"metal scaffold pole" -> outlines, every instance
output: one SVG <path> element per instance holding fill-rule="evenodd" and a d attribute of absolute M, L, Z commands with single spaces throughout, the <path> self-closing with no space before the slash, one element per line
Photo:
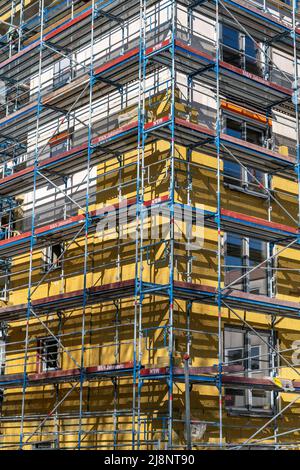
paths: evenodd
<path fill-rule="evenodd" d="M 82 312 L 81 335 L 80 371 L 79 408 L 78 442 L 77 446 L 80 451 L 82 443 L 82 436 L 84 432 L 82 428 L 82 420 L 84 393 L 85 371 L 85 356 L 86 348 L 85 344 L 86 340 L 86 313 L 88 298 L 89 247 L 90 240 L 89 236 L 90 218 L 89 212 L 90 206 L 90 184 L 91 162 L 91 157 L 93 150 L 92 140 L 93 134 L 93 98 L 94 74 L 94 22 L 96 13 L 95 4 L 95 0 L 92 0 L 91 6 L 90 43 L 89 85 L 88 123 L 88 142 L 86 168 L 86 182 L 85 205 L 84 242 L 84 254 L 83 277 L 83 289 Z"/>
<path fill-rule="evenodd" d="M 293 101 L 295 112 L 296 150 L 296 156 L 295 169 L 297 181 L 298 195 L 298 230 L 300 226 L 300 137 L 299 114 L 299 103 L 300 99 L 299 86 L 300 88 L 299 79 L 298 66 L 297 43 L 297 34 L 298 22 L 296 16 L 298 9 L 298 0 L 293 0 L 293 29 L 292 33 L 293 39 L 293 71 L 294 75 L 293 92 Z"/>
<path fill-rule="evenodd" d="M 219 0 L 216 0 L 216 48 L 215 52 L 216 56 L 215 70 L 216 80 L 216 142 L 217 164 L 217 211 L 216 215 L 217 225 L 218 246 L 217 251 L 218 264 L 217 273 L 217 297 L 218 319 L 218 377 L 219 407 L 219 444 L 221 449 L 223 445 L 223 425 L 222 418 L 223 414 L 222 391 L 222 375 L 223 353 L 223 346 L 222 337 L 223 333 L 222 328 L 222 245 L 221 222 L 221 209 L 222 205 L 221 200 L 221 151 L 220 146 L 221 124 L 220 89 L 220 34 L 219 11 Z"/>
<path fill-rule="evenodd" d="M 1 0 L 0 36 L 0 449 L 93 449 L 134 450 L 299 448 L 297 417 L 300 396 L 299 345 L 296 323 L 299 319 L 300 211 L 299 21 L 298 0 L 279 2 L 275 13 L 273 0 L 264 0 L 262 9 L 251 0 L 61 0 Z M 203 244 L 198 246 L 199 227 Z"/>
<path fill-rule="evenodd" d="M 146 138 L 145 123 L 146 116 L 145 99 L 146 75 L 147 60 L 146 53 L 147 0 L 140 0 L 139 25 L 139 53 L 138 66 L 139 64 L 138 79 L 139 83 L 138 90 L 138 124 L 137 147 L 136 188 L 136 212 L 135 264 L 134 310 L 134 346 L 133 357 L 134 361 L 133 380 L 133 401 L 132 432 L 132 449 L 140 448 L 141 442 L 141 395 L 143 382 L 140 376 L 140 371 L 142 355 L 143 319 L 143 302 L 144 298 L 143 287 L 143 274 L 144 270 L 143 263 L 144 258 L 143 251 L 144 221 L 144 182 L 145 172 L 144 165 Z"/>
<path fill-rule="evenodd" d="M 169 284 L 168 288 L 169 294 L 169 311 L 168 332 L 169 338 L 168 342 L 169 360 L 168 395 L 168 442 L 167 446 L 171 449 L 173 444 L 173 387 L 174 389 L 173 374 L 174 346 L 174 259 L 174 246 L 175 214 L 174 208 L 175 198 L 175 128 L 176 106 L 176 81 L 175 58 L 176 18 L 176 0 L 172 0 L 171 5 L 171 50 L 170 48 L 171 58 L 170 76 L 171 86 L 171 97 L 170 110 L 171 114 L 170 119 L 170 162 L 169 211 L 170 211 L 169 218 L 170 229 L 169 230 L 170 237 L 169 260 Z"/>
<path fill-rule="evenodd" d="M 40 32 L 39 58 L 38 71 L 38 100 L 36 118 L 35 140 L 34 159 L 33 186 L 33 191 L 31 215 L 31 227 L 30 244 L 29 263 L 28 280 L 27 303 L 26 323 L 24 349 L 24 364 L 23 375 L 22 396 L 21 415 L 19 448 L 23 449 L 25 441 L 24 421 L 26 406 L 27 376 L 28 353 L 30 334 L 30 321 L 32 317 L 32 287 L 33 265 L 33 258 L 35 245 L 36 203 L 36 183 L 39 160 L 39 134 L 40 116 L 42 109 L 42 100 L 41 96 L 42 84 L 43 45 L 44 25 L 44 0 L 39 0 Z"/>

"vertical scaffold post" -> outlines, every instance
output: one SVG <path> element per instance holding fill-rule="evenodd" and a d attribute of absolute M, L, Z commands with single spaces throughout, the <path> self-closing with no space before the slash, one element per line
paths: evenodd
<path fill-rule="evenodd" d="M 169 339 L 168 349 L 169 357 L 168 395 L 168 448 L 171 449 L 173 442 L 173 358 L 173 343 L 174 339 L 173 335 L 174 309 L 174 294 L 173 290 L 174 274 L 174 222 L 175 178 L 175 94 L 175 83 L 176 79 L 175 70 L 175 45 L 176 23 L 176 0 L 172 0 L 171 3 L 171 64 L 170 74 L 171 90 L 171 112 L 170 129 L 171 133 L 170 142 L 170 174 L 169 197 L 169 227 L 170 239 L 169 262 L 169 285 L 168 289 L 169 293 L 169 319 L 168 323 Z"/>
<path fill-rule="evenodd" d="M 296 16 L 298 9 L 298 0 L 293 0 L 293 29 L 292 33 L 293 39 L 293 70 L 294 74 L 293 93 L 293 102 L 295 111 L 296 141 L 296 156 L 295 169 L 297 181 L 298 189 L 298 229 L 300 226 L 300 152 L 299 119 L 299 78 L 298 69 L 297 46 L 297 31 L 296 33 L 297 25 L 297 20 Z"/>
<path fill-rule="evenodd" d="M 81 449 L 81 437 L 83 433 L 82 427 L 83 399 L 85 372 L 85 344 L 86 322 L 86 313 L 88 297 L 88 289 L 87 280 L 89 256 L 89 228 L 90 224 L 89 209 L 90 182 L 91 162 L 91 158 L 93 150 L 92 141 L 92 127 L 93 123 L 92 119 L 93 113 L 93 97 L 94 75 L 94 33 L 95 5 L 95 0 L 92 0 L 91 9 L 92 10 L 90 28 L 90 53 L 89 76 L 89 107 L 88 130 L 88 143 L 86 169 L 86 183 L 85 206 L 84 248 L 83 284 L 82 320 L 81 327 L 81 346 L 80 369 L 80 387 L 79 408 L 78 441 L 77 445 L 79 450 Z"/>
<path fill-rule="evenodd" d="M 190 358 L 188 353 L 189 352 L 185 353 L 183 357 L 184 361 L 184 365 L 185 387 L 185 418 L 186 440 L 186 446 L 187 450 L 191 450 L 192 448 L 191 431 L 191 423 L 190 402 L 190 389 L 189 368 L 189 358 Z"/>
<path fill-rule="evenodd" d="M 216 143 L 217 165 L 217 210 L 216 215 L 218 243 L 217 254 L 218 259 L 217 286 L 217 298 L 218 320 L 218 376 L 219 406 L 219 445 L 222 449 L 223 438 L 222 409 L 222 365 L 223 361 L 222 328 L 222 269 L 222 249 L 221 226 L 221 166 L 220 143 L 221 126 L 220 103 L 220 66 L 220 34 L 219 11 L 219 0 L 216 0 L 216 52 L 215 64 L 216 86 Z"/>
<path fill-rule="evenodd" d="M 136 445 L 140 448 L 141 418 L 141 393 L 143 382 L 140 377 L 140 369 L 142 350 L 142 319 L 143 297 L 143 222 L 144 184 L 144 165 L 145 143 L 145 82 L 147 58 L 146 57 L 146 22 L 147 0 L 140 0 L 140 25 L 139 54 L 139 85 L 138 108 L 137 176 L 136 177 L 136 227 L 135 250 L 135 281 L 134 304 L 134 344 L 133 359 L 134 363 L 133 374 L 133 395 L 132 418 L 132 448 L 135 449 Z"/>
<path fill-rule="evenodd" d="M 43 45 L 44 17 L 44 0 L 40 0 L 39 4 L 40 28 L 39 60 L 38 71 L 38 84 L 37 101 L 36 124 L 36 130 L 34 156 L 33 187 L 32 205 L 31 214 L 31 226 L 30 243 L 29 266 L 28 278 L 27 299 L 26 325 L 25 332 L 24 359 L 22 393 L 21 414 L 19 448 L 23 450 L 24 444 L 24 425 L 26 400 L 27 378 L 27 370 L 29 350 L 29 330 L 32 305 L 32 283 L 33 261 L 33 253 L 35 242 L 35 228 L 36 216 L 35 212 L 36 200 L 36 183 L 38 170 L 39 156 L 39 131 L 40 117 L 42 109 L 42 99 L 41 95 L 42 79 Z"/>
<path fill-rule="evenodd" d="M 23 32 L 22 23 L 23 23 L 24 7 L 24 0 L 22 0 L 20 1 L 19 12 L 19 22 L 18 39 L 18 51 L 22 50 L 21 49 Z"/>

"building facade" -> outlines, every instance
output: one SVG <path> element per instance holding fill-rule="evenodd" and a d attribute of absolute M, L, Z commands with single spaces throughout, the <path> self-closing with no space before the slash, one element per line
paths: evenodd
<path fill-rule="evenodd" d="M 0 449 L 298 449 L 299 369 L 300 339 L 298 335 L 300 254 L 299 250 L 300 188 L 298 47 L 300 32 L 297 0 L 101 0 L 0 0 L 0 198 L 0 289 Z"/>

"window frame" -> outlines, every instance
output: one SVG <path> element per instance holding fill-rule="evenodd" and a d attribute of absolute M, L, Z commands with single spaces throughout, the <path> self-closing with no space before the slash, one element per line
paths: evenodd
<path fill-rule="evenodd" d="M 235 347 L 231 348 L 227 348 L 226 350 L 226 354 L 224 351 L 224 356 L 225 360 L 228 359 L 228 352 L 231 351 L 235 351 L 239 350 L 243 352 L 243 347 Z M 239 360 L 242 364 L 242 366 L 244 362 L 243 353 L 240 360 Z M 238 360 L 234 360 L 234 363 L 238 365 L 240 365 L 236 363 L 238 363 Z M 230 362 L 232 362 L 231 360 Z"/>
<path fill-rule="evenodd" d="M 232 116 L 230 113 L 222 111 L 222 132 L 232 137 L 245 141 L 244 136 L 244 119 L 236 117 L 237 116 Z M 240 126 L 241 130 L 241 137 L 237 137 L 233 136 L 227 132 L 226 133 L 227 127 L 227 120 L 229 119 L 235 122 Z"/>
<path fill-rule="evenodd" d="M 263 143 L 268 141 L 267 136 L 267 125 L 250 118 L 247 119 L 243 116 L 238 117 L 232 113 L 231 113 L 226 110 L 222 110 L 222 132 L 225 134 L 231 136 L 227 131 L 226 133 L 227 125 L 227 120 L 229 119 L 236 122 L 240 125 L 241 129 L 241 138 L 232 136 L 232 137 L 236 138 L 245 142 L 253 143 L 247 140 L 247 129 L 251 129 L 255 131 L 261 132 L 262 136 L 262 145 L 256 144 L 252 144 L 264 148 L 269 148 L 265 145 Z"/>
<path fill-rule="evenodd" d="M 2 266 L 0 270 L 0 300 L 5 301 L 5 302 L 9 300 L 9 290 L 12 272 L 11 273 L 12 264 L 11 266 L 11 261 L 7 260 L 3 260 Z M 1 285 L 2 282 L 2 287 Z"/>
<path fill-rule="evenodd" d="M 223 183 L 224 187 L 246 193 L 253 196 L 265 199 L 267 199 L 268 195 L 257 187 L 257 190 L 254 185 L 258 186 L 256 182 L 251 182 L 249 172 L 253 170 L 260 171 L 263 176 L 263 184 L 266 189 L 270 189 L 270 174 L 246 165 L 241 166 L 235 161 L 228 159 L 223 159 Z M 229 119 L 238 123 L 241 127 L 241 138 L 232 136 L 242 141 L 252 143 L 246 140 L 247 134 L 247 129 L 259 130 L 262 136 L 262 142 L 268 143 L 267 135 L 268 131 L 266 125 L 254 122 L 241 116 L 240 118 L 231 114 L 230 112 L 222 110 L 222 132 L 227 135 L 231 135 L 227 131 L 227 120 Z M 238 181 L 234 176 L 231 177 L 229 173 L 225 174 L 225 168 L 226 162 L 230 162 L 240 167 L 240 177 Z M 264 149 L 268 146 L 261 145 Z M 232 179 L 232 182 L 226 180 L 226 176 L 228 180 Z M 258 146 L 258 144 L 253 144 Z"/>
<path fill-rule="evenodd" d="M 225 63 L 231 63 L 225 60 L 224 59 L 224 49 L 233 53 L 235 51 L 237 56 L 239 56 L 239 64 L 237 65 L 233 64 L 233 65 L 254 75 L 259 76 L 263 76 L 263 72 L 265 67 L 265 58 L 258 46 L 257 50 L 256 59 L 253 58 L 253 64 L 255 64 L 257 69 L 256 71 L 248 70 L 247 63 L 247 58 L 250 63 L 252 63 L 251 56 L 248 54 L 246 54 L 246 45 L 248 36 L 242 31 L 232 26 L 225 23 L 221 23 L 220 27 L 221 47 L 221 58 Z M 238 39 L 237 44 L 238 42 L 239 49 L 232 47 L 224 42 L 224 28 L 233 31 L 237 33 Z"/>
<path fill-rule="evenodd" d="M 261 345 L 251 345 L 251 335 L 255 335 L 251 329 L 233 325 L 225 325 L 223 332 L 223 351 L 225 365 L 227 362 L 227 351 L 234 349 L 243 349 L 243 359 L 240 361 L 244 363 L 244 369 L 242 372 L 246 378 L 256 374 L 257 370 L 250 370 L 251 358 L 250 356 L 251 348 L 256 347 L 260 347 L 260 354 L 262 353 L 261 349 Z M 236 392 L 236 395 L 243 396 L 244 406 L 227 405 L 225 400 L 225 408 L 229 414 L 236 415 L 260 416 L 265 415 L 270 416 L 274 415 L 276 407 L 276 403 L 274 395 L 274 392 L 266 391 L 264 392 L 270 394 L 265 397 L 269 404 L 269 409 L 258 408 L 253 406 L 253 394 L 254 393 L 260 390 L 251 390 L 250 388 L 242 389 L 226 387 L 225 390 L 225 397 L 227 392 L 230 392 L 230 396 Z M 226 348 L 226 332 L 231 332 L 229 331 L 237 332 L 243 335 L 243 346 L 230 347 Z M 268 342 L 271 343 L 273 333 L 273 339 L 276 343 L 277 339 L 276 333 L 266 329 L 255 330 L 260 334 L 268 337 Z M 272 363 L 271 347 L 269 343 L 268 352 L 268 367 L 271 371 Z M 259 367 L 258 371 L 267 375 L 263 368 Z"/>
<path fill-rule="evenodd" d="M 5 370 L 6 352 L 6 335 L 4 330 L 2 329 L 0 329 L 0 375 L 4 375 L 5 374 Z"/>
<path fill-rule="evenodd" d="M 58 89 L 66 85 L 71 82 L 72 78 L 73 78 L 72 57 L 69 57 L 65 56 L 60 59 L 54 63 L 53 70 L 53 89 Z M 62 67 L 63 62 L 65 61 L 68 60 L 68 65 L 64 67 Z M 67 74 L 67 78 L 63 78 L 65 74 L 66 76 Z"/>
<path fill-rule="evenodd" d="M 244 125 L 245 129 L 245 141 L 252 144 L 260 146 L 265 148 L 266 147 L 262 144 L 266 141 L 265 129 L 262 127 L 258 125 L 252 124 L 252 122 L 245 120 L 243 120 Z M 260 133 L 261 137 L 261 142 L 260 144 L 254 143 L 247 139 L 248 133 L 249 130 L 253 130 L 255 132 Z"/>
<path fill-rule="evenodd" d="M 9 266 L 6 270 L 6 272 L 2 274 L 0 274 L 1 279 L 2 280 L 3 277 L 3 285 L 1 288 L 1 281 L 0 282 L 0 300 L 3 301 L 7 301 L 9 297 L 9 288 L 11 272 Z"/>
<path fill-rule="evenodd" d="M 65 131 L 63 131 L 58 134 L 57 134 L 49 140 L 50 154 L 50 158 L 52 158 L 65 152 L 66 152 L 71 149 L 72 145 L 73 133 L 73 128 Z"/>
<path fill-rule="evenodd" d="M 59 270 L 61 270 L 62 266 L 62 255 L 64 248 L 64 246 L 62 242 L 58 242 L 48 246 L 44 247 L 42 252 L 43 254 L 43 272 L 46 273 L 50 271 L 51 268 L 51 272 Z M 56 261 L 53 261 L 53 250 L 55 246 L 60 246 L 60 253 L 57 257 Z"/>
<path fill-rule="evenodd" d="M 253 168 L 247 167 L 244 168 L 240 166 L 241 167 L 240 180 L 239 180 L 234 176 L 229 175 L 231 174 L 225 172 L 225 166 L 223 166 L 223 186 L 231 190 L 240 192 L 259 198 L 264 199 L 268 199 L 268 194 L 262 191 L 251 189 L 254 184 L 258 185 L 256 182 L 252 184 L 249 180 L 249 174 L 247 170 L 251 170 Z M 267 191 L 270 189 L 270 178 L 268 174 L 263 172 L 264 180 L 263 184 Z"/>
<path fill-rule="evenodd" d="M 32 450 L 37 450 L 35 451 L 41 450 L 39 451 L 46 450 L 51 450 L 55 449 L 55 442 L 53 441 L 42 441 L 40 442 L 39 442 L 32 444 Z M 49 446 L 47 445 L 48 443 L 49 445 Z"/>
<path fill-rule="evenodd" d="M 38 373 L 49 372 L 60 369 L 60 364 L 59 345 L 55 338 L 47 336 L 49 337 L 38 338 L 38 350 L 37 365 Z M 47 363 L 51 361 L 48 356 L 47 348 L 52 346 L 55 345 L 56 349 L 55 355 L 56 357 L 56 366 L 49 366 Z M 51 342 L 51 344 L 47 345 L 47 341 Z"/>
<path fill-rule="evenodd" d="M 57 143 L 50 146 L 50 156 L 51 158 L 63 153 L 69 150 L 69 139 L 65 139 Z"/>
<path fill-rule="evenodd" d="M 264 244 L 265 254 L 265 258 L 262 259 L 267 259 L 270 251 L 270 242 L 262 240 L 254 237 L 244 236 L 241 234 L 229 232 L 225 232 L 223 242 L 224 240 L 224 288 L 227 285 L 232 283 L 232 288 L 248 293 L 252 293 L 253 289 L 257 289 L 258 287 L 253 286 L 253 281 L 251 287 L 251 279 L 248 273 L 254 266 L 251 262 L 250 251 L 250 241 L 253 240 L 260 242 Z M 241 264 L 234 267 L 226 268 L 227 265 L 226 260 L 228 250 L 228 238 L 231 236 L 240 239 L 240 255 L 236 255 L 237 258 L 240 258 Z M 235 269 L 240 271 L 242 276 L 244 276 L 241 282 L 241 288 L 239 289 L 239 284 L 234 284 L 233 281 L 226 282 L 226 274 Z M 268 269 L 265 266 L 264 271 L 266 273 L 265 278 L 263 278 L 265 286 L 265 293 L 259 293 L 256 295 L 261 295 L 270 296 L 269 288 L 270 284 L 270 274 Z M 256 264 L 259 265 L 260 261 Z M 231 266 L 230 264 L 227 266 Z M 236 277 L 239 278 L 240 276 Z"/>

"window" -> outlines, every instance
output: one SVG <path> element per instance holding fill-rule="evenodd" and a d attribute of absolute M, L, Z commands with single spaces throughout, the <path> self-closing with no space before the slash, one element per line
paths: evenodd
<path fill-rule="evenodd" d="M 259 370 L 259 358 L 261 353 L 261 349 L 260 346 L 252 346 L 250 350 L 250 359 L 249 357 L 250 365 L 250 369 L 253 370 Z"/>
<path fill-rule="evenodd" d="M 226 355 L 228 362 L 233 363 L 236 365 L 243 366 L 243 349 L 241 348 L 234 348 L 230 349 L 227 349 L 226 354 Z"/>
<path fill-rule="evenodd" d="M 231 189 L 241 189 L 255 196 L 265 196 L 265 192 L 262 188 L 268 188 L 268 175 L 262 171 L 252 168 L 247 167 L 243 167 L 236 162 L 228 160 L 223 160 L 224 185 L 229 187 Z"/>
<path fill-rule="evenodd" d="M 230 234 L 226 234 L 225 241 L 226 241 L 225 252 L 225 257 L 224 261 L 225 267 L 225 285 L 229 285 L 238 279 L 243 275 L 243 241 L 239 235 Z M 243 290 L 243 283 L 238 285 L 236 281 L 233 288 Z"/>
<path fill-rule="evenodd" d="M 265 173 L 257 169 L 249 167 L 243 167 L 234 161 L 224 160 L 224 183 L 231 186 L 231 188 L 241 188 L 247 192 L 251 192 L 252 195 L 266 196 L 263 187 L 268 188 L 268 175 Z M 263 125 L 260 126 L 241 118 L 235 118 L 226 113 L 223 113 L 223 132 L 230 136 L 246 141 L 259 146 L 269 146 L 270 139 L 266 139 L 270 131 L 268 127 Z"/>
<path fill-rule="evenodd" d="M 1 106 L 5 106 L 6 102 L 6 83 L 2 80 L 0 80 L 0 104 Z"/>
<path fill-rule="evenodd" d="M 32 449 L 33 450 L 45 450 L 54 449 L 54 442 L 50 441 L 43 441 L 45 442 L 40 442 L 33 444 Z"/>
<path fill-rule="evenodd" d="M 63 244 L 59 243 L 44 248 L 43 252 L 44 262 L 43 268 L 45 272 L 48 272 L 51 268 L 51 272 L 52 270 L 61 268 L 61 262 L 63 250 Z"/>
<path fill-rule="evenodd" d="M 6 342 L 7 330 L 3 322 L 0 326 L 0 375 L 4 375 L 5 371 L 6 351 Z M 4 390 L 0 388 L 0 410 L 2 409 L 4 394 Z"/>
<path fill-rule="evenodd" d="M 262 69 L 260 61 L 260 50 L 255 41 L 246 34 L 238 30 L 227 25 L 223 24 L 221 30 L 221 52 L 223 61 L 257 75 L 261 75 Z"/>
<path fill-rule="evenodd" d="M 235 289 L 255 294 L 268 295 L 268 276 L 267 263 L 252 271 L 251 269 L 261 264 L 267 257 L 268 251 L 268 243 L 258 239 L 246 237 L 236 234 L 227 233 L 225 236 L 225 254 L 224 258 L 225 270 L 225 286 L 230 285 Z"/>
<path fill-rule="evenodd" d="M 245 140 L 248 142 L 258 145 L 263 146 L 264 144 L 264 132 L 263 130 L 256 127 L 252 126 L 247 123 L 245 123 L 246 131 L 245 136 Z"/>
<path fill-rule="evenodd" d="M 5 371 L 5 367 L 6 349 L 6 345 L 5 336 L 3 332 L 3 331 L 0 330 L 0 375 L 3 375 Z"/>
<path fill-rule="evenodd" d="M 239 31 L 226 25 L 222 25 L 221 32 L 222 30 L 222 47 L 223 59 L 224 61 L 236 66 L 239 67 L 241 66 L 241 50 L 240 35 Z"/>
<path fill-rule="evenodd" d="M 223 132 L 228 135 L 260 146 L 266 146 L 267 141 L 266 138 L 266 128 L 262 126 L 256 125 L 253 123 L 242 119 L 234 118 L 224 113 L 223 116 Z"/>
<path fill-rule="evenodd" d="M 2 261 L 2 263 L 0 263 L 0 300 L 2 300 L 7 301 L 8 299 L 9 292 L 10 272 L 10 263 L 7 261 Z"/>
<path fill-rule="evenodd" d="M 63 86 L 71 81 L 72 70 L 70 58 L 66 57 L 65 57 L 54 64 L 53 85 L 54 88 L 58 88 Z"/>
<path fill-rule="evenodd" d="M 224 336 L 224 356 L 226 365 L 237 365 L 241 367 L 240 375 L 247 377 L 261 377 L 269 375 L 271 370 L 270 355 L 270 346 L 271 336 L 269 332 L 263 331 L 259 331 L 259 337 L 256 333 L 246 329 L 231 327 L 225 327 Z M 225 404 L 228 410 L 235 412 L 265 413 L 270 414 L 273 412 L 272 407 L 272 393 L 268 391 L 259 390 L 225 389 Z"/>
<path fill-rule="evenodd" d="M 244 139 L 243 138 L 243 129 L 242 122 L 241 120 L 233 119 L 229 117 L 226 116 L 224 122 L 225 120 L 225 132 L 226 134 L 236 138 L 246 140 Z"/>
<path fill-rule="evenodd" d="M 261 185 L 266 188 L 268 187 L 268 175 L 265 173 L 261 171 L 254 168 L 247 168 L 248 171 L 245 171 L 245 179 L 247 186 L 248 190 L 255 192 L 263 192 Z"/>
<path fill-rule="evenodd" d="M 247 35 L 245 35 L 244 38 L 244 61 L 243 68 L 253 74 L 258 75 L 260 74 L 260 65 L 258 62 L 259 54 L 259 50 L 255 42 Z"/>
<path fill-rule="evenodd" d="M 276 446 L 272 445 L 258 445 L 260 444 L 256 445 L 243 446 L 240 450 L 253 451 L 265 451 L 276 450 Z"/>
<path fill-rule="evenodd" d="M 72 140 L 71 132 L 67 131 L 58 134 L 51 138 L 49 142 L 50 148 L 50 156 L 53 157 L 66 151 L 70 149 Z"/>
<path fill-rule="evenodd" d="M 52 337 L 44 338 L 39 340 L 38 344 L 39 360 L 39 371 L 43 371 L 43 372 L 51 370 L 55 370 L 59 367 L 58 362 L 58 343 L 56 339 Z"/>
<path fill-rule="evenodd" d="M 242 175 L 243 171 L 242 167 L 236 162 L 231 161 L 227 160 L 223 160 L 224 184 L 236 187 L 244 187 Z"/>

